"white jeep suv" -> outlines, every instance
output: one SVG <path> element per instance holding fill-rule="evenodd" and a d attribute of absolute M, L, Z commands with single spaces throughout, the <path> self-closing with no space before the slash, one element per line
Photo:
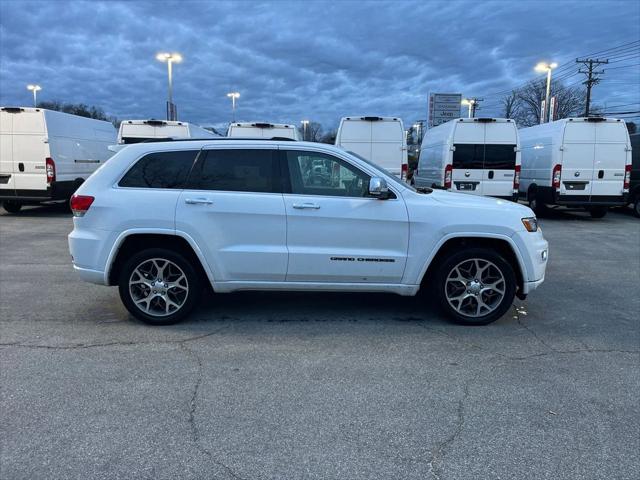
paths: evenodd
<path fill-rule="evenodd" d="M 130 145 L 115 155 L 81 186 L 71 200 L 75 226 L 68 239 L 75 269 L 85 281 L 106 285 L 118 285 L 122 301 L 133 316 L 152 324 L 170 324 L 183 319 L 195 307 L 207 281 L 215 292 L 252 290 L 361 291 L 414 295 L 421 289 L 437 296 L 444 310 L 455 321 L 466 324 L 486 324 L 502 316 L 512 304 L 514 295 L 523 298 L 544 280 L 548 248 L 531 209 L 508 201 L 425 189 L 419 192 L 361 157 L 328 145 L 293 141 L 223 139 L 190 141 L 171 141 Z"/>

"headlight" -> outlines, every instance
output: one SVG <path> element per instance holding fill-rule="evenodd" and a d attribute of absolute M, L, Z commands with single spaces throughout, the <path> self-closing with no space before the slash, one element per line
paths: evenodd
<path fill-rule="evenodd" d="M 529 217 L 525 218 L 522 218 L 521 220 L 524 226 L 528 232 L 536 232 L 538 229 L 538 225 L 537 218 L 535 217 Z"/>

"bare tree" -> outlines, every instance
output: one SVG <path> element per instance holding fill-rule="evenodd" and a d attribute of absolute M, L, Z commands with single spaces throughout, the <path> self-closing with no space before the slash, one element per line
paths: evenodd
<path fill-rule="evenodd" d="M 525 127 L 536 125 L 540 123 L 540 119 L 542 104 L 546 91 L 546 81 L 531 81 L 522 88 L 512 91 L 509 95 L 502 99 L 503 113 L 506 118 L 513 118 L 520 126 Z M 586 94 L 583 88 L 577 87 L 567 87 L 558 82 L 552 82 L 551 89 L 551 96 L 556 96 L 556 110 L 554 116 L 558 119 L 580 115 L 585 101 Z"/>
<path fill-rule="evenodd" d="M 518 98 L 518 94 L 517 90 L 512 90 L 509 95 L 505 96 L 501 101 L 502 107 L 502 117 L 504 118 L 515 119 L 519 112 L 521 106 Z"/>

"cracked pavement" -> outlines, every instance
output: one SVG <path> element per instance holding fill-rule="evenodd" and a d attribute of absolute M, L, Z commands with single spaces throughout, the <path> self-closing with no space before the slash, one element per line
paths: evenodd
<path fill-rule="evenodd" d="M 500 320 L 486 327 L 468 328 L 447 323 L 428 299 L 368 294 L 247 293 L 213 296 L 187 322 L 167 328 L 149 327 L 129 319 L 115 289 L 80 283 L 71 268 L 66 243 L 72 218 L 56 207 L 37 207 L 15 216 L 0 214 L 0 478 L 122 479 L 479 479 L 638 478 L 640 458 L 640 222 L 626 213 L 613 212 L 600 221 L 582 214 L 562 213 L 540 222 L 551 247 L 547 282 Z"/>

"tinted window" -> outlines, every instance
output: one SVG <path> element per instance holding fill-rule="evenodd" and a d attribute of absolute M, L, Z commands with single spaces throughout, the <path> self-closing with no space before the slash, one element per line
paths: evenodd
<path fill-rule="evenodd" d="M 292 193 L 311 195 L 354 197 L 367 197 L 370 176 L 338 158 L 325 154 L 301 151 L 286 151 L 287 164 L 289 172 Z"/>
<path fill-rule="evenodd" d="M 184 184 L 198 151 L 162 152 L 148 154 L 136 162 L 120 181 L 118 186 L 125 187 L 152 188 L 183 188 Z"/>
<path fill-rule="evenodd" d="M 257 192 L 278 192 L 278 177 L 275 151 L 262 149 L 249 150 L 237 149 L 227 150 L 210 150 L 200 157 L 189 178 L 187 188 L 205 190 Z"/>
<path fill-rule="evenodd" d="M 483 169 L 483 144 L 456 144 L 454 147 L 452 167 L 454 168 L 469 169 Z"/>
<path fill-rule="evenodd" d="M 485 144 L 484 165 L 484 169 L 497 169 L 512 170 L 515 168 L 516 156 L 516 145 L 507 145 Z"/>

